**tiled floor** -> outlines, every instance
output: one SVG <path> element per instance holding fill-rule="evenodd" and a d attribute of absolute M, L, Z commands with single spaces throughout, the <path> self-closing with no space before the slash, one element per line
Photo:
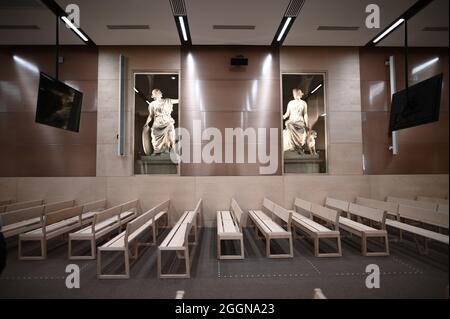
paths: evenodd
<path fill-rule="evenodd" d="M 186 298 L 311 298 L 313 289 L 320 288 L 328 298 L 445 298 L 448 294 L 448 246 L 431 245 L 431 253 L 427 256 L 419 255 L 413 243 L 405 240 L 401 243 L 391 242 L 391 257 L 362 257 L 359 252 L 359 242 L 355 239 L 344 239 L 343 244 L 343 258 L 317 258 L 313 256 L 311 244 L 303 239 L 294 240 L 294 259 L 268 259 L 264 257 L 264 243 L 255 239 L 253 230 L 247 228 L 244 235 L 246 260 L 217 261 L 216 256 L 216 246 L 215 229 L 204 229 L 193 257 L 191 279 L 158 279 L 156 265 L 156 247 L 145 248 L 137 262 L 131 267 L 131 280 L 97 280 L 96 275 L 96 261 L 68 261 L 66 244 L 51 243 L 48 260 L 42 261 L 18 261 L 15 242 L 10 240 L 8 264 L 0 279 L 0 298 L 174 298 L 177 291 L 182 290 Z M 72 262 L 80 266 L 81 287 L 77 289 L 68 289 L 65 284 L 66 266 Z M 381 273 L 379 289 L 367 289 L 365 283 L 367 275 L 364 270 L 369 263 L 379 265 Z"/>

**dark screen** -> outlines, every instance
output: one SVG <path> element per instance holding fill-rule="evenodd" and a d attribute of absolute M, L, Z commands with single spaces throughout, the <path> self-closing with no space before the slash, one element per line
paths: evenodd
<path fill-rule="evenodd" d="M 409 87 L 406 94 L 406 90 L 399 91 L 393 95 L 390 117 L 390 132 L 395 131 L 428 123 L 434 122 L 439 120 L 440 103 L 443 73 L 428 79 Z"/>
<path fill-rule="evenodd" d="M 36 116 L 35 122 L 67 130 L 78 132 L 79 130 L 82 100 L 82 93 L 67 85 L 41 72 L 40 77 Z"/>

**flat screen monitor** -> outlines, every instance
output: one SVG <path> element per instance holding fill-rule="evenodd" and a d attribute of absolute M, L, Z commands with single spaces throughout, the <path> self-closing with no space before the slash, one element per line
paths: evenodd
<path fill-rule="evenodd" d="M 442 73 L 438 75 L 411 86 L 409 88 L 398 92 L 393 95 L 390 116 L 390 132 L 438 121 L 439 120 L 440 104 L 443 75 Z"/>
<path fill-rule="evenodd" d="M 57 80 L 42 72 L 40 74 L 39 89 L 35 122 L 67 130 L 77 132 L 79 131 L 82 101 L 83 94 L 77 90 L 60 81 Z"/>

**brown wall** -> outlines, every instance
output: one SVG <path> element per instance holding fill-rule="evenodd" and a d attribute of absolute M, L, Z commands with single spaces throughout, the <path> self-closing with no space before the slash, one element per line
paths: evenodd
<path fill-rule="evenodd" d="M 365 174 L 449 174 L 449 135 L 448 70 L 448 48 L 409 48 L 409 79 L 410 85 L 419 82 L 439 73 L 444 72 L 444 84 L 442 93 L 440 118 L 438 122 L 423 125 L 398 131 L 399 154 L 394 156 L 388 148 L 391 143 L 391 138 L 388 132 L 389 123 L 390 101 L 389 66 L 384 65 L 390 55 L 394 55 L 396 60 L 397 90 L 401 90 L 405 88 L 403 52 L 402 48 L 360 48 L 360 57 L 361 89 L 363 119 L 362 123 L 363 133 L 363 145 L 365 160 Z M 413 76 L 412 69 L 416 66 L 435 57 L 440 57 L 438 62 Z"/>
<path fill-rule="evenodd" d="M 278 128 L 278 150 L 269 150 L 278 154 L 278 168 L 274 175 L 281 175 L 281 124 L 279 56 L 278 51 L 269 47 L 248 47 L 219 46 L 215 47 L 195 47 L 182 51 L 181 62 L 181 85 L 180 126 L 188 129 L 192 133 L 192 120 L 201 120 L 202 128 L 214 127 L 219 129 L 225 139 L 225 128 L 266 128 L 268 133 L 270 128 Z M 257 163 L 216 163 L 210 164 L 182 163 L 180 169 L 181 175 L 260 175 L 260 166 L 267 166 L 259 163 L 257 157 Z M 247 67 L 234 68 L 230 66 L 230 59 L 240 54 L 248 58 L 249 63 Z M 225 155 L 225 143 L 223 143 L 222 159 Z M 265 145 L 269 149 L 269 139 Z"/>
<path fill-rule="evenodd" d="M 354 47 L 282 47 L 280 51 L 280 67 L 282 73 L 308 73 L 321 72 L 325 73 L 326 124 L 327 136 L 328 173 L 332 175 L 362 175 L 362 142 L 361 119 L 361 105 L 359 63 L 358 49 Z"/>
<path fill-rule="evenodd" d="M 33 65 L 39 70 L 54 77 L 55 71 L 55 49 L 51 46 L 17 46 L 15 47 L 0 47 L 0 170 L 0 176 L 95 176 L 96 172 L 97 85 L 97 51 L 83 46 L 61 47 L 60 54 L 64 59 L 64 63 L 60 64 L 59 79 L 78 89 L 84 93 L 79 133 L 71 132 L 35 123 L 35 116 L 39 78 L 39 73 L 28 69 L 15 61 L 13 57 L 17 56 Z"/>

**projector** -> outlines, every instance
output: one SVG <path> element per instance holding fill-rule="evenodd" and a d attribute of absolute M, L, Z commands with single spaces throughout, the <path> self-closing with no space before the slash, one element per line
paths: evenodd
<path fill-rule="evenodd" d="M 247 66 L 248 64 L 248 59 L 241 55 L 231 58 L 231 65 L 234 66 Z"/>

